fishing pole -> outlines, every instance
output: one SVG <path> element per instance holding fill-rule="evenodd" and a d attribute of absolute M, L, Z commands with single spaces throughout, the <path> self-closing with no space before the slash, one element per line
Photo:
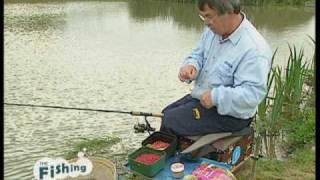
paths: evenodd
<path fill-rule="evenodd" d="M 33 107 L 47 108 L 62 109 L 74 110 L 89 111 L 103 112 L 110 113 L 118 113 L 129 114 L 135 116 L 146 116 L 159 117 L 163 117 L 163 114 L 161 113 L 151 113 L 143 112 L 133 111 L 129 111 L 111 110 L 98 109 L 82 108 L 73 107 L 55 106 L 41 105 L 27 104 L 9 103 L 4 103 L 4 105 L 15 106 Z"/>
<path fill-rule="evenodd" d="M 84 108 L 70 107 L 59 106 L 39 105 L 30 104 L 12 103 L 4 103 L 4 105 L 11 106 L 30 107 L 46 108 L 61 109 L 71 110 L 90 111 L 100 112 L 111 113 L 116 113 L 129 114 L 133 116 L 144 116 L 146 124 L 142 124 L 138 123 L 139 124 L 134 125 L 135 133 L 144 132 L 146 129 L 150 135 L 150 131 L 155 131 L 155 128 L 152 128 L 150 124 L 147 119 L 147 117 L 158 117 L 162 118 L 164 114 L 160 113 L 150 113 L 146 112 L 130 111 L 111 110 L 99 109 Z"/>

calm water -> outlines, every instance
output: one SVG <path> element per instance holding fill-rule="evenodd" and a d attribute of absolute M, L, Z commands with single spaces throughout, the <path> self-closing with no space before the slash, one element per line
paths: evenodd
<path fill-rule="evenodd" d="M 189 92 L 191 86 L 180 83 L 177 77 L 178 66 L 196 44 L 204 25 L 198 20 L 196 6 L 192 4 L 181 4 L 162 1 L 140 1 L 124 2 L 92 1 L 48 2 L 44 1 L 27 3 L 19 2 L 6 2 L 4 8 L 4 102 L 23 103 L 88 108 L 109 109 L 131 111 L 159 112 L 164 106 Z M 5 179 L 33 179 L 32 171 L 35 161 L 45 156 L 58 157 L 65 153 L 70 147 L 70 143 L 83 138 L 103 137 L 107 135 L 113 135 L 121 138 L 122 142 L 111 148 L 107 156 L 116 156 L 139 147 L 142 140 L 147 137 L 147 134 L 135 134 L 132 128 L 137 121 L 143 122 L 142 118 L 129 116 L 130 115 L 63 110 L 4 106 L 4 147 Z M 305 49 L 305 54 L 311 57 L 313 52 L 313 45 L 306 35 L 315 36 L 315 11 L 311 8 L 284 7 L 244 7 L 247 15 L 269 42 L 273 50 L 278 49 L 275 64 L 284 65 L 289 53 L 287 43 L 294 44 Z M 159 120 L 150 118 L 151 124 L 159 129 Z"/>

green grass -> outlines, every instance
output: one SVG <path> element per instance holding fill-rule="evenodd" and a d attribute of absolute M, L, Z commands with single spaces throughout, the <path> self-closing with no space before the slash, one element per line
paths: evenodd
<path fill-rule="evenodd" d="M 256 179 L 259 180 L 280 179 L 289 180 L 297 180 L 301 179 L 308 180 L 315 179 L 315 152 L 309 147 L 305 147 L 295 151 L 295 153 L 285 161 L 275 160 L 269 160 L 262 158 L 258 160 L 257 164 L 256 175 Z M 241 169 L 235 174 L 238 180 L 247 180 L 251 173 L 251 166 L 253 160 L 249 160 L 249 161 L 245 163 Z"/>
<path fill-rule="evenodd" d="M 65 159 L 71 159 L 77 157 L 77 153 L 85 148 L 87 153 L 92 155 L 96 155 L 101 153 L 105 151 L 108 147 L 110 147 L 115 144 L 119 142 L 120 142 L 120 138 L 116 137 L 106 136 L 108 137 L 96 138 L 90 139 L 84 138 L 81 140 L 77 142 L 71 142 L 70 148 L 64 156 Z"/>

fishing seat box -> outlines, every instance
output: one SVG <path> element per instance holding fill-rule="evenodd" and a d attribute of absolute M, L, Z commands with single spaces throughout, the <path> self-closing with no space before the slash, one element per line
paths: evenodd
<path fill-rule="evenodd" d="M 219 139 L 207 145 L 206 145 L 192 153 L 192 155 L 191 159 L 196 159 L 200 157 L 203 157 L 229 164 L 232 164 L 232 158 L 234 151 L 235 148 L 239 146 L 240 148 L 240 156 L 237 162 L 232 165 L 237 165 L 248 157 L 253 153 L 254 139 L 254 131 L 252 127 L 249 127 L 245 129 L 244 133 L 238 136 L 238 135 L 229 136 L 221 139 Z M 189 139 L 185 138 L 181 138 L 179 143 L 179 149 L 183 150 L 195 142 L 194 140 Z"/>
<path fill-rule="evenodd" d="M 207 157 L 211 159 L 213 159 L 217 161 L 222 162 L 229 164 L 231 164 L 232 160 L 233 150 L 237 147 L 239 146 L 241 150 L 240 156 L 238 160 L 234 165 L 237 165 L 248 157 L 253 153 L 254 139 L 254 134 L 249 134 L 251 135 L 247 135 L 239 137 L 231 137 L 219 140 L 216 142 L 212 144 L 214 151 L 209 153 Z"/>
<path fill-rule="evenodd" d="M 160 140 L 164 142 L 169 143 L 169 145 L 166 149 L 162 150 L 155 150 L 158 151 L 164 151 L 166 154 L 166 159 L 167 159 L 173 155 L 175 154 L 177 147 L 177 137 L 173 135 L 158 131 L 157 131 L 153 133 L 148 137 L 144 140 L 142 142 L 142 146 L 147 147 L 148 144 L 151 144 L 155 142 L 156 141 Z"/>
<path fill-rule="evenodd" d="M 156 175 L 159 171 L 165 167 L 165 163 L 166 153 L 163 151 L 157 151 L 146 147 L 142 147 L 137 150 L 130 154 L 129 153 L 128 159 L 128 163 L 131 170 L 137 173 L 151 178 L 152 177 Z M 136 161 L 135 159 L 139 156 L 146 153 L 149 153 L 156 154 L 160 155 L 160 159 L 158 160 L 153 164 L 149 165 L 142 163 Z"/>

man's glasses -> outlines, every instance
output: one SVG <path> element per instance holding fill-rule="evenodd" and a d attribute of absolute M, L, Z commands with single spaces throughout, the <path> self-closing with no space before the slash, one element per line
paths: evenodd
<path fill-rule="evenodd" d="M 214 17 L 210 16 L 205 17 L 200 14 L 198 14 L 199 18 L 204 22 L 206 23 L 211 21 L 218 15 L 212 16 Z"/>

